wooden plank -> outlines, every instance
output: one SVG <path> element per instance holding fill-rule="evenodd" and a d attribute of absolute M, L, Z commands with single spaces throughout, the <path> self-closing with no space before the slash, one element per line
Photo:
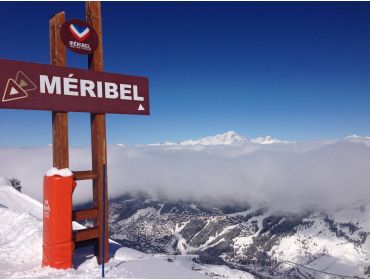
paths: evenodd
<path fill-rule="evenodd" d="M 94 28 L 98 35 L 99 41 L 99 45 L 97 49 L 93 54 L 88 56 L 88 61 L 90 71 L 91 70 L 100 71 L 104 71 L 103 54 L 102 35 L 101 12 L 101 5 L 100 1 L 86 1 L 86 21 Z"/>
<path fill-rule="evenodd" d="M 66 66 L 66 49 L 60 37 L 59 32 L 61 25 L 64 23 L 65 19 L 65 12 L 61 12 L 56 14 L 49 20 L 50 43 L 50 60 L 51 58 L 50 64 L 60 66 Z"/>
<path fill-rule="evenodd" d="M 94 246 L 94 248 L 97 244 L 99 239 L 97 238 L 93 239 L 83 241 L 75 242 L 75 249 L 79 249 L 80 248 L 90 246 Z"/>
<path fill-rule="evenodd" d="M 53 159 L 53 166 L 59 168 L 68 168 L 69 164 L 68 137 L 68 112 L 52 112 L 52 137 Z M 58 66 L 66 66 L 66 49 L 60 38 L 59 31 L 61 26 L 65 20 L 65 16 L 64 11 L 55 15 L 51 18 L 49 22 L 50 42 L 50 64 Z"/>
<path fill-rule="evenodd" d="M 106 118 L 105 114 L 90 114 L 91 130 L 91 139 L 92 161 L 92 169 L 97 172 L 97 178 L 93 180 L 93 206 L 98 208 L 100 215 L 96 222 L 95 226 L 99 228 L 99 244 L 95 249 L 98 259 L 99 264 L 103 263 L 102 244 L 102 231 L 101 226 L 103 226 L 105 234 L 104 243 L 104 262 L 108 262 L 109 258 L 109 246 L 108 239 L 109 235 L 108 230 L 108 197 L 107 186 L 105 190 L 106 195 L 105 198 L 105 207 L 103 210 L 103 179 L 108 179 L 103 177 L 103 165 L 107 163 L 106 156 Z M 86 19 L 89 24 L 91 24 L 97 33 L 99 38 L 99 45 L 96 51 L 91 55 L 88 58 L 89 69 L 96 71 L 103 71 L 104 67 L 103 60 L 102 31 L 101 18 L 101 6 L 100 2 L 94 1 L 86 1 Z M 105 211 L 105 225 L 102 224 L 102 217 L 101 213 Z"/>
<path fill-rule="evenodd" d="M 91 228 L 84 229 L 80 230 L 77 230 L 73 232 L 73 237 L 75 242 L 79 242 L 89 240 L 96 238 L 98 238 L 99 229 L 97 227 L 93 227 Z"/>
<path fill-rule="evenodd" d="M 98 176 L 97 172 L 90 170 L 88 171 L 73 171 L 73 174 L 74 180 L 82 180 L 97 179 L 98 177 Z"/>
<path fill-rule="evenodd" d="M 53 158 L 53 167 L 57 167 L 58 169 L 67 168 L 69 167 L 69 162 L 68 139 L 68 113 L 64 112 L 52 112 L 52 128 L 53 134 L 52 138 Z"/>
<path fill-rule="evenodd" d="M 72 217 L 74 221 L 78 221 L 88 219 L 97 219 L 99 215 L 99 209 L 97 208 L 89 208 L 91 209 L 74 210 L 72 216 Z"/>

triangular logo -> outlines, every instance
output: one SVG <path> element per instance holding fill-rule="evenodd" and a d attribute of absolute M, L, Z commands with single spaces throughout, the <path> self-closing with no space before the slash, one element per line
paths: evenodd
<path fill-rule="evenodd" d="M 19 94 L 19 93 L 13 86 L 10 91 L 9 95 L 15 95 Z"/>
<path fill-rule="evenodd" d="M 37 89 L 36 85 L 21 71 L 18 71 L 15 80 L 18 85 L 25 91 L 29 91 Z"/>
<path fill-rule="evenodd" d="M 9 79 L 8 81 L 3 95 L 2 102 L 6 102 L 14 100 L 21 99 L 28 97 L 28 95 L 13 79 Z"/>
<path fill-rule="evenodd" d="M 141 105 L 143 104 L 139 104 L 138 111 L 143 111 L 146 109 Z"/>

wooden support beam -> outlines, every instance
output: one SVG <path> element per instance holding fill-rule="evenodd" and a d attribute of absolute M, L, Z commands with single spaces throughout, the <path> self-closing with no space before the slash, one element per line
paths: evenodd
<path fill-rule="evenodd" d="M 97 179 L 98 177 L 98 176 L 97 172 L 90 170 L 88 171 L 73 171 L 73 174 L 74 180 L 82 180 Z"/>
<path fill-rule="evenodd" d="M 108 197 L 107 186 L 105 189 L 105 203 L 103 203 L 103 180 L 107 180 L 107 178 L 103 178 L 103 165 L 107 163 L 106 154 L 106 118 L 105 114 L 91 114 L 90 118 L 91 126 L 91 138 L 92 160 L 92 168 L 97 174 L 97 178 L 93 180 L 93 206 L 99 209 L 99 217 L 96 222 L 95 226 L 99 228 L 99 243 L 95 251 L 98 258 L 98 262 L 100 265 L 103 261 L 102 242 L 102 226 L 104 229 L 105 236 L 104 241 L 104 262 L 108 262 L 109 258 L 109 246 L 108 239 L 109 235 L 108 228 Z M 87 1 L 86 4 L 86 20 L 97 32 L 99 39 L 99 45 L 96 51 L 91 55 L 88 58 L 89 69 L 96 71 L 103 71 L 104 67 L 103 58 L 102 31 L 101 16 L 101 2 Z M 103 210 L 105 213 L 105 223 L 103 226 L 102 217 Z"/>
<path fill-rule="evenodd" d="M 89 246 L 95 246 L 93 247 L 97 246 L 98 240 L 100 239 L 96 238 L 94 239 L 92 239 L 83 241 L 75 242 L 75 249 L 76 249 Z"/>
<path fill-rule="evenodd" d="M 74 210 L 72 216 L 73 220 L 76 221 L 84 220 L 89 219 L 97 219 L 99 216 L 99 209 L 97 208 L 89 208 L 91 209 Z"/>
<path fill-rule="evenodd" d="M 99 229 L 96 227 L 92 227 L 94 228 L 90 228 L 79 230 L 77 230 L 73 232 L 73 237 L 75 242 L 79 242 L 89 240 L 96 238 L 98 238 L 99 233 Z"/>
<path fill-rule="evenodd" d="M 53 159 L 53 166 L 59 168 L 68 168 L 69 166 L 68 136 L 68 112 L 52 112 L 52 137 Z M 65 16 L 64 11 L 55 15 L 51 18 L 49 22 L 50 42 L 50 64 L 58 66 L 66 66 L 66 49 L 60 38 L 60 28 L 65 20 Z"/>

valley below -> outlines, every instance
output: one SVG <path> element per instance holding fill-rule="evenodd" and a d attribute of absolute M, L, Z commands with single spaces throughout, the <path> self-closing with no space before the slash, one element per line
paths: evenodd
<path fill-rule="evenodd" d="M 258 278 L 370 278 L 370 225 L 368 220 L 370 216 L 370 202 L 362 201 L 350 207 L 333 211 L 302 211 L 298 213 L 292 213 L 277 211 L 264 206 L 252 208 L 247 206 L 223 207 L 204 206 L 200 203 L 185 201 L 171 201 L 151 199 L 144 195 L 126 195 L 111 202 L 109 210 L 110 237 L 123 245 L 146 253 L 165 254 L 171 259 L 189 254 L 195 263 L 218 265 L 225 265 L 231 268 L 246 271 Z"/>

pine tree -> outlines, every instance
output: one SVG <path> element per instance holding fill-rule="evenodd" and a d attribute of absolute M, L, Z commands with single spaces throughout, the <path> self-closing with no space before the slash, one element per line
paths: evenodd
<path fill-rule="evenodd" d="M 20 180 L 17 179 L 13 177 L 14 178 L 12 178 L 9 180 L 13 188 L 20 192 L 21 192 L 22 187 L 21 184 Z"/>

